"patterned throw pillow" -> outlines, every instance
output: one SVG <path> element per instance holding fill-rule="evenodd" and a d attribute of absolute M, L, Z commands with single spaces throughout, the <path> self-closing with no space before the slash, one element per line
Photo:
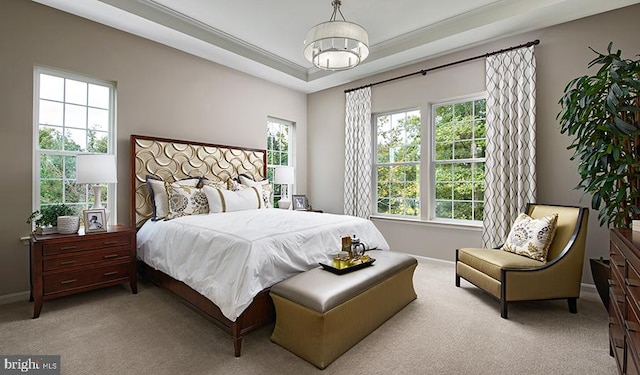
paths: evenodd
<path fill-rule="evenodd" d="M 224 189 L 228 189 L 228 185 L 227 182 L 217 181 L 213 181 L 206 178 L 202 178 L 198 187 L 211 186 L 209 187 Z"/>
<path fill-rule="evenodd" d="M 169 212 L 167 219 L 190 215 L 204 214 L 209 213 L 209 207 L 207 198 L 202 189 L 190 186 L 175 184 L 167 184 Z"/>
<path fill-rule="evenodd" d="M 502 250 L 514 253 L 544 262 L 547 262 L 547 253 L 555 234 L 557 223 L 558 214 L 549 215 L 538 219 L 534 219 L 522 212 L 516 219 L 513 225 L 505 243 L 502 248 Z"/>
<path fill-rule="evenodd" d="M 152 220 L 158 220 L 166 218 L 169 214 L 169 208 L 168 195 L 166 185 L 167 183 L 158 177 L 148 175 L 146 179 L 153 207 L 153 215 Z M 195 187 L 201 179 L 197 178 L 190 177 L 173 183 L 176 184 Z"/>

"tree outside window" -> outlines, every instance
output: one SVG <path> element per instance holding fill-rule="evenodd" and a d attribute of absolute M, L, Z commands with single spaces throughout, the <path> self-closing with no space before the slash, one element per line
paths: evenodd
<path fill-rule="evenodd" d="M 374 116 L 374 122 L 377 130 L 376 155 L 376 213 L 383 215 L 406 216 L 415 217 L 420 215 L 420 163 L 421 141 L 421 119 L 419 110 L 393 113 Z"/>
<path fill-rule="evenodd" d="M 270 181 L 274 181 L 274 171 L 276 166 L 289 166 L 292 160 L 291 149 L 290 145 L 292 141 L 292 131 L 293 123 L 288 121 L 272 118 L 268 118 L 267 125 L 267 177 Z M 277 207 L 277 203 L 282 196 L 283 192 L 282 185 L 274 184 L 272 200 L 273 207 Z"/>
<path fill-rule="evenodd" d="M 484 207 L 486 130 L 486 99 L 482 98 L 449 104 L 437 105 L 433 106 L 435 147 L 433 160 L 435 175 L 433 180 L 435 193 L 434 206 L 435 218 L 444 219 L 482 221 Z"/>

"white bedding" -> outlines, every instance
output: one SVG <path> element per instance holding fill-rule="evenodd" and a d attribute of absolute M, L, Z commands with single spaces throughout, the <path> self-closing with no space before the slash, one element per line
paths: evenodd
<path fill-rule="evenodd" d="M 188 216 L 165 221 L 147 221 L 137 233 L 137 256 L 150 266 L 167 274 L 185 283 L 215 303 L 226 317 L 233 321 L 245 310 L 260 291 L 280 281 L 329 261 L 329 254 L 336 254 L 340 249 L 340 236 L 345 235 L 355 235 L 365 243 L 368 249 L 389 250 L 387 242 L 371 221 L 350 216 L 276 209 L 258 209 L 242 211 Z"/>

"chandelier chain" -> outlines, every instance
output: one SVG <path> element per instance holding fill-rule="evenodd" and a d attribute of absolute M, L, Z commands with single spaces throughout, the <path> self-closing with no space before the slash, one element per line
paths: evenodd
<path fill-rule="evenodd" d="M 343 21 L 347 21 L 346 20 L 340 8 L 341 6 L 341 0 L 333 0 L 332 3 L 332 5 L 334 8 L 332 15 L 330 18 L 330 21 L 335 21 L 336 19 L 337 14 L 339 13 L 343 20 Z"/>

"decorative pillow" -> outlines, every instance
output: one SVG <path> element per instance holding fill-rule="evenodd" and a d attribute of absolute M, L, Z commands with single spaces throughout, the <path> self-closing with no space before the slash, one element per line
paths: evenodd
<path fill-rule="evenodd" d="M 240 184 L 250 187 L 261 187 L 261 194 L 263 203 L 262 203 L 261 207 L 266 208 L 271 208 L 273 207 L 272 203 L 273 185 L 269 183 L 269 180 L 267 179 L 257 182 L 243 174 L 239 175 Z"/>
<path fill-rule="evenodd" d="M 234 191 L 213 188 L 209 186 L 202 187 L 209 204 L 209 212 L 212 213 L 228 212 L 252 209 L 257 209 L 261 207 L 261 193 L 257 187 L 250 187 Z"/>
<path fill-rule="evenodd" d="M 166 218 L 169 214 L 169 209 L 168 196 L 165 181 L 155 176 L 149 175 L 146 178 L 153 207 L 153 215 L 152 220 L 158 220 Z M 173 183 L 188 186 L 195 187 L 201 179 L 190 177 Z"/>
<path fill-rule="evenodd" d="M 231 178 L 227 180 L 227 189 L 231 191 L 237 191 L 246 187 L 248 187 L 246 185 L 242 185 L 239 180 L 238 178 Z"/>
<path fill-rule="evenodd" d="M 505 243 L 502 248 L 503 250 L 514 253 L 544 262 L 546 262 L 548 250 L 555 234 L 557 223 L 558 214 L 549 215 L 538 219 L 534 219 L 522 212 L 516 219 L 513 225 Z"/>
<path fill-rule="evenodd" d="M 202 190 L 202 189 L 191 186 L 174 183 L 172 184 L 167 184 L 169 214 L 167 219 L 190 215 L 205 214 L 209 212 L 209 207 L 207 197 Z"/>
<path fill-rule="evenodd" d="M 228 189 L 228 185 L 227 182 L 217 181 L 213 181 L 206 178 L 202 178 L 199 185 L 197 186 L 200 187 L 209 186 L 215 188 Z"/>

